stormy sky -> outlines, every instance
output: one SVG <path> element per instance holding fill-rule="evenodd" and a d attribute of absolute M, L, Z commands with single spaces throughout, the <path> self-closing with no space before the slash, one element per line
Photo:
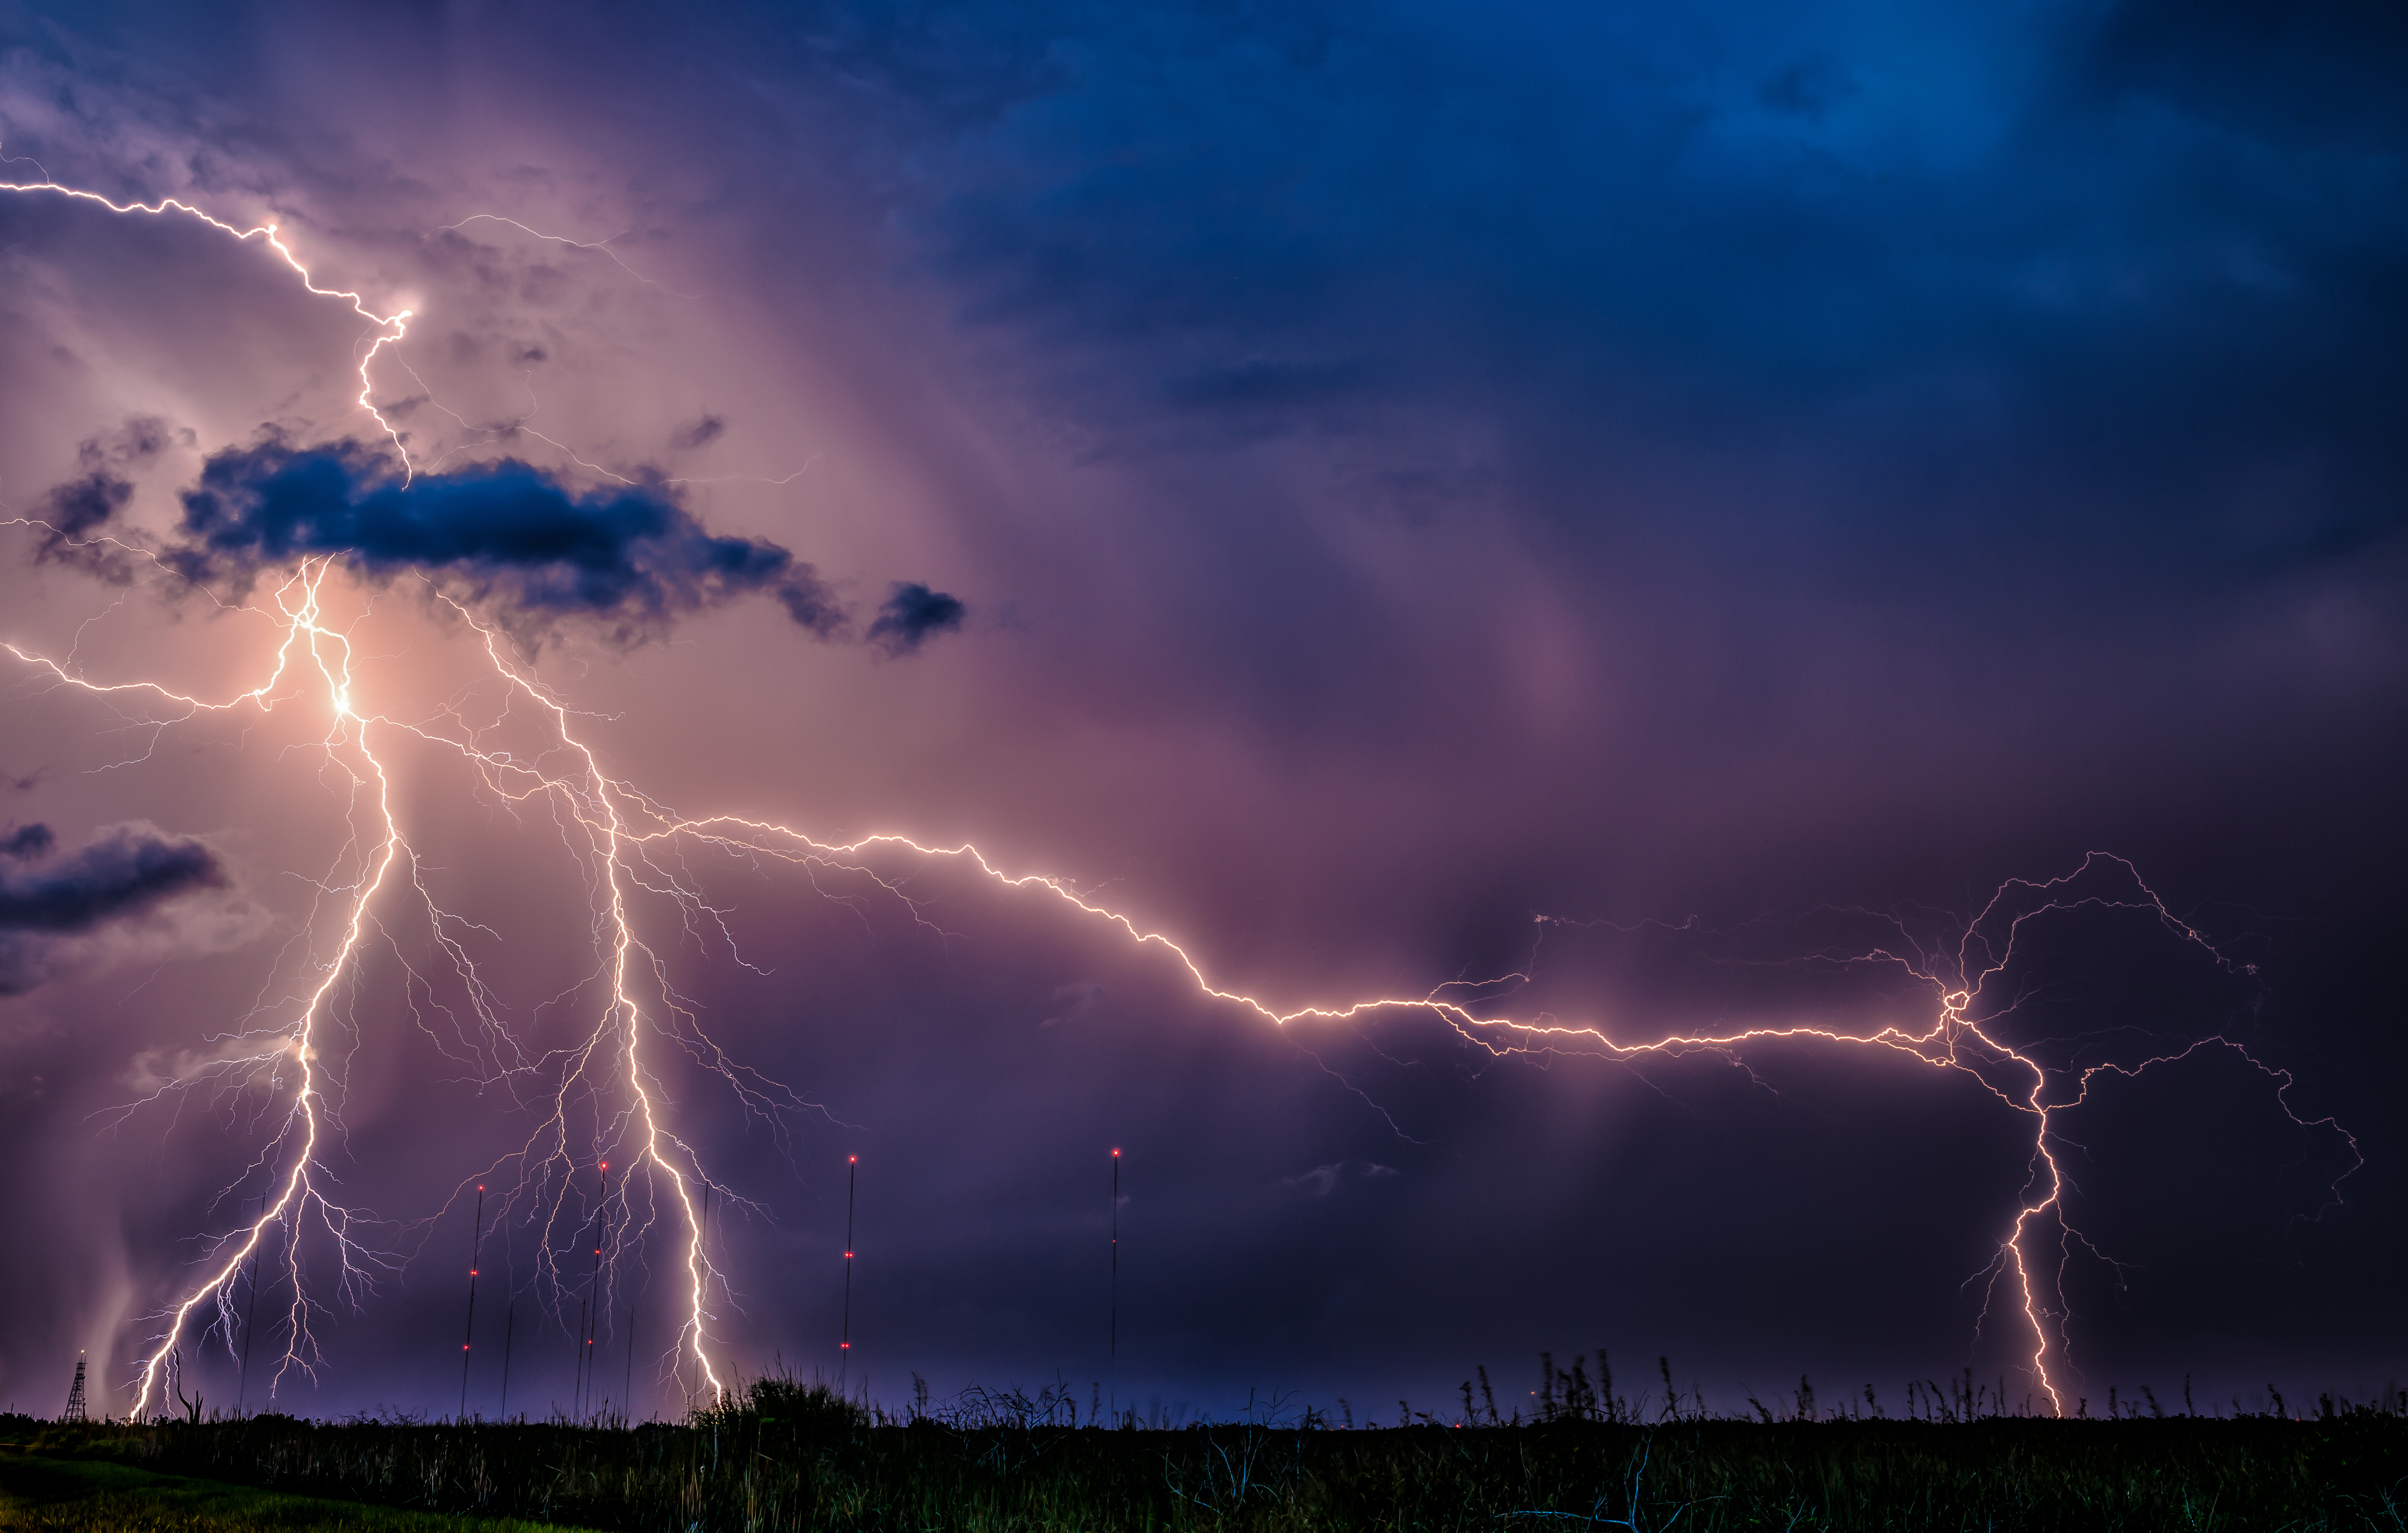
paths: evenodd
<path fill-rule="evenodd" d="M 294 1077 L 242 1061 L 321 981 L 374 807 L 306 676 L 229 708 L 274 669 L 279 594 L 314 560 L 437 921 L 388 891 L 326 1003 L 327 1182 L 358 1215 L 356 1271 L 300 1235 L 316 1372 L 277 1368 L 294 1299 L 270 1270 L 257 1312 L 184 1342 L 212 1407 L 456 1410 L 473 1192 L 535 1130 L 595 1008 L 593 872 L 558 813 L 444 744 L 466 729 L 539 769 L 564 753 L 494 679 L 481 629 L 652 806 L 981 851 L 1179 939 L 1212 984 L 1287 1010 L 1453 985 L 1474 1010 L 1647 1040 L 1745 1026 L 1929 1026 L 1946 988 L 1918 979 L 2005 881 L 2081 876 L 2093 902 L 2022 927 L 1983 1016 L 2061 1073 L 2197 1051 L 2132 1078 L 2109 1067 L 2057 1123 L 2077 1245 L 2051 1324 L 2066 1394 L 2371 1390 L 2405 1365 L 2399 880 L 2408 710 L 2408 27 L 2377 5 L 1205 5 L 0 7 L 0 176 L 269 223 L 338 300 L 311 295 L 262 241 L 36 191 L 0 197 L 1 616 L 0 753 L 0 1215 L 21 1244 L 0 1284 L 0 1403 L 54 1412 L 81 1347 L 116 1410 L 147 1336 L 254 1198 Z M 1051 893 L 890 849 L 841 868 L 690 842 L 645 865 L 648 960 L 681 1022 L 656 1067 L 682 1153 L 715 1177 L 710 1347 L 729 1370 L 837 1368 L 848 1156 L 860 1156 L 851 1369 L 878 1394 L 1105 1380 L 1122 1399 L 1224 1413 L 1278 1390 L 1370 1419 L 1440 1408 L 1484 1364 L 1508 1409 L 1555 1358 L 1610 1348 L 1625 1388 L 1659 1390 L 1657 1356 L 1719 1410 L 1813 1379 L 1828 1397 L 1971 1368 L 2029 1395 L 2028 1349 L 1985 1275 L 2031 1178 L 2031 1120 L 1971 1074 L 1799 1040 L 1614 1061 L 1571 1047 L 1498 1053 L 1407 1007 L 1275 1025 Z M 540 1176 L 487 1236 L 468 1407 L 497 1410 L 506 1323 L 513 1413 L 567 1399 L 577 1302 L 539 1281 Z M 597 1375 L 646 1412 L 683 1407 L 675 1245 L 630 1213 Z M 1124 1150 L 1117 1362 L 1107 1357 L 1111 1148 Z M 583 1173 L 617 1129 L 584 1116 Z"/>

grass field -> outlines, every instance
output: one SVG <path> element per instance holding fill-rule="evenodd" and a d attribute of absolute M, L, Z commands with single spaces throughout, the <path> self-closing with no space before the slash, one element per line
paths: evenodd
<path fill-rule="evenodd" d="M 108 1459 L 41 1457 L 0 1448 L 0 1529 L 47 1533 L 532 1533 L 538 1525 L 504 1520 L 489 1520 L 327 1499 L 155 1472 Z"/>
<path fill-rule="evenodd" d="M 657 1533 L 768 1529 L 1224 1530 L 1418 1529 L 1522 1533 L 1526 1530 L 1977 1529 L 2408 1530 L 2408 1418 L 2366 1407 L 2303 1419 L 2172 1416 L 2064 1421 L 2015 1417 L 1751 1421 L 1680 1416 L 1644 1424 L 1567 1411 L 1536 1424 L 1347 1429 L 1248 1421 L 1157 1431 L 1078 1426 L 1020 1395 L 989 1395 L 945 1411 L 876 1418 L 822 1390 L 770 1382 L 739 1406 L 681 1425 L 610 1428 L 555 1424 L 309 1423 L 290 1419 L 68 1427 L 21 1420 L 0 1435 L 23 1444 L 0 1470 L 13 1526 L 73 1529 L 432 1528 L 509 1528 L 539 1522 Z"/>

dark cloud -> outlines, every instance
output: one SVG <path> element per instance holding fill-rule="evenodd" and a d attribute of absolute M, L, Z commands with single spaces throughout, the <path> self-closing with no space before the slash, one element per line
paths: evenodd
<path fill-rule="evenodd" d="M 693 451 L 711 444 L 724 436 L 727 428 L 725 421 L 715 414 L 706 413 L 696 419 L 681 424 L 671 433 L 671 446 L 681 451 Z"/>
<path fill-rule="evenodd" d="M 0 837 L 0 857 L 18 859 L 35 858 L 47 855 L 54 847 L 55 836 L 47 825 L 39 823 L 14 828 L 4 837 Z"/>
<path fill-rule="evenodd" d="M 184 492 L 180 536 L 161 560 L 191 581 L 246 587 L 264 569 L 310 556 L 334 556 L 379 580 L 418 571 L 522 630 L 565 616 L 595 617 L 628 638 L 753 593 L 776 598 L 796 623 L 823 640 L 840 638 L 852 627 L 849 610 L 814 567 L 774 541 L 710 533 L 658 480 L 578 492 L 544 470 L 513 459 L 412 478 L 387 455 L 352 440 L 301 449 L 275 437 L 209 456 L 195 488 Z M 113 445 L 83 444 L 89 473 L 52 488 L 36 559 L 72 564 L 121 583 L 132 577 L 132 563 L 118 544 L 92 541 L 131 501 L 135 486 L 113 467 L 152 456 L 167 439 L 164 423 L 135 421 Z M 894 656 L 913 652 L 931 635 L 958 627 L 965 610 L 957 598 L 914 583 L 895 585 L 867 638 Z M 719 418 L 707 415 L 678 431 L 682 445 L 705 446 L 725 429 Z"/>
<path fill-rule="evenodd" d="M 2331 0 L 2283 5 L 2261 0 L 2217 0 L 2183 4 L 2161 0 L 2129 0 L 2103 10 L 2084 55 L 2089 80 L 2109 94 L 2153 97 L 2244 129 L 2253 136 L 2296 144 L 2318 142 L 2331 148 L 2389 148 L 2408 118 L 2396 83 L 2408 64 L 2408 13 L 2394 6 Z"/>
<path fill-rule="evenodd" d="M 351 441 L 304 449 L 272 439 L 211 455 L 195 488 L 184 494 L 183 540 L 167 561 L 194 580 L 246 583 L 264 568 L 310 555 L 332 555 L 376 578 L 418 571 L 521 625 L 573 615 L 599 619 L 626 636 L 654 630 L 669 621 L 757 592 L 776 595 L 797 623 L 824 639 L 842 631 L 842 610 L 813 567 L 769 540 L 711 534 L 657 481 L 575 492 L 543 470 L 513 459 L 407 479 L 386 456 Z"/>
<path fill-rule="evenodd" d="M 79 447 L 79 461 L 87 466 L 101 463 L 132 466 L 150 464 L 172 447 L 194 448 L 198 438 L 190 427 L 179 427 L 157 416 L 128 416 L 116 431 L 83 440 Z"/>
<path fill-rule="evenodd" d="M 194 889 L 224 886 L 226 877 L 215 852 L 199 841 L 122 827 L 32 874 L 0 873 L 0 933 L 77 934 Z M 51 848 L 54 838 L 45 825 L 22 827 L 10 839 L 10 857 L 43 857 Z"/>
<path fill-rule="evenodd" d="M 918 582 L 896 582 L 868 630 L 868 639 L 896 656 L 916 652 L 926 639 L 937 634 L 959 629 L 967 609 L 959 599 Z"/>
<path fill-rule="evenodd" d="M 1368 465 L 1400 469 L 1423 446 L 1408 409 L 1426 407 L 1518 441 L 1513 513 L 1543 537 L 1613 537 L 1635 504 L 1599 485 L 1717 475 L 1786 453 L 1811 471 L 1742 494 L 1752 537 L 1799 541 L 1802 576 L 1978 553 L 1988 579 L 1951 593 L 2028 611 L 2032 568 L 2079 563 L 2119 596 L 2204 572 L 2261 582 L 2302 563 L 2266 557 L 2270 542 L 2331 563 L 2397 531 L 2408 461 L 2387 405 L 2408 388 L 2403 335 L 2408 282 L 2398 77 L 2408 51 L 2396 12 L 2366 6 L 2145 3 L 2072 12 L 1972 7 L 1918 25 L 1836 9 L 1721 4 L 1672 26 L 1652 13 L 1509 4 L 1469 27 L 1448 10 L 1244 9 L 1176 3 L 1099 11 L 1066 7 L 825 22 L 832 56 L 884 87 L 930 193 L 896 215 L 972 324 L 1113 456 L 1319 434 Z M 1731 528 L 1692 514 L 1675 537 L 1709 558 Z"/>
<path fill-rule="evenodd" d="M 39 861 L 43 865 L 20 872 L 0 867 L 0 994 L 22 994 L 49 973 L 50 940 L 87 934 L 105 924 L 136 916 L 165 901 L 197 890 L 224 887 L 229 881 L 217 854 L 202 842 L 134 827 L 119 827 L 65 856 L 48 861 L 55 840 L 46 824 L 31 824 L 15 830 L 0 849 L 10 861 Z"/>
<path fill-rule="evenodd" d="M 130 500 L 135 488 L 132 482 L 103 470 L 55 485 L 46 495 L 47 519 L 56 530 L 54 542 L 81 538 L 109 520 Z"/>
<path fill-rule="evenodd" d="M 131 580 L 135 570 L 134 559 L 122 545 L 93 537 L 130 504 L 136 488 L 124 470 L 147 466 L 172 445 L 192 446 L 194 435 L 154 416 L 130 416 L 117 431 L 85 439 L 79 447 L 79 476 L 54 486 L 46 494 L 38 520 L 46 524 L 35 539 L 34 559 L 38 563 L 64 564 L 120 585 Z"/>
<path fill-rule="evenodd" d="M 814 580 L 796 580 L 781 582 L 774 593 L 794 622 L 824 639 L 833 638 L 841 635 L 849 625 L 850 616 L 826 586 Z"/>

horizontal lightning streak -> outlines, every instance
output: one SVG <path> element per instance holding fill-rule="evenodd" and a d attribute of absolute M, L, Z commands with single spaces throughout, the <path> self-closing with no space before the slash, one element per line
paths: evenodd
<path fill-rule="evenodd" d="M 2049 1100 L 2053 1074 L 2044 1063 L 2005 1042 L 1971 1015 L 1986 984 L 2010 967 L 2023 927 L 2042 915 L 2089 907 L 2146 911 L 2186 942 L 2223 961 L 2223 955 L 2194 927 L 2179 919 L 2126 859 L 2094 851 L 2071 872 L 2042 881 L 2010 880 L 1963 927 L 1949 979 L 1929 960 L 1877 947 L 1843 956 L 1844 962 L 1893 964 L 1934 987 L 1940 1007 L 1929 1026 L 1919 1031 L 1891 1025 L 1860 1034 L 1811 1025 L 1753 1026 L 1625 1042 L 1598 1027 L 1482 1014 L 1443 993 L 1528 981 L 1527 974 L 1511 973 L 1466 987 L 1459 981 L 1419 995 L 1390 995 L 1289 1008 L 1214 982 L 1190 949 L 1165 933 L 1141 927 L 1129 915 L 1084 898 L 1058 875 L 1008 872 L 973 844 L 932 845 L 889 832 L 833 844 L 774 822 L 724 815 L 668 822 L 640 839 L 690 838 L 795 861 L 823 861 L 867 874 L 908 903 L 908 896 L 861 863 L 865 853 L 882 848 L 967 862 L 1002 887 L 1042 890 L 1087 916 L 1111 924 L 1140 946 L 1157 946 L 1174 956 L 1202 996 L 1238 1006 L 1282 1028 L 1305 1021 L 1348 1021 L 1382 1012 L 1416 1011 L 1439 1018 L 1468 1041 L 1496 1056 L 1571 1048 L 1617 1060 L 1739 1049 L 1749 1044 L 1806 1041 L 1893 1051 L 1927 1066 L 1966 1074 L 2007 1107 L 2032 1119 L 2033 1178 L 1999 1248 L 1992 1271 L 2012 1270 L 2019 1308 L 2030 1335 L 2029 1372 L 2057 1414 L 2065 1403 L 2049 1359 L 2063 1344 L 2047 1323 L 2027 1244 L 2036 1220 L 2053 1217 L 2071 1239 L 2081 1238 L 2064 1216 L 2065 1179 L 2054 1148 L 2054 1114 L 2086 1101 L 2090 1082 L 2104 1070 L 2133 1076 L 2214 1045 L 2229 1049 L 2287 1092 L 2290 1077 L 2265 1066 L 2240 1045 L 2219 1037 L 2128 1067 L 2103 1064 L 2082 1070 L 2070 1099 Z M 2104 863 L 2128 875 L 2138 898 L 2061 895 Z M 2004 937 L 1982 961 L 1972 956 L 2006 901 L 2020 893 L 2034 901 L 2007 919 Z M 2283 1100 L 2283 1111 L 2301 1128 L 2326 1127 L 2342 1136 L 2354 1161 L 2334 1185 L 2364 1164 L 2356 1139 L 2329 1118 L 2302 1121 Z M 1977 1067 L 1985 1063 L 2028 1073 L 2030 1085 L 2019 1096 L 2002 1088 Z"/>

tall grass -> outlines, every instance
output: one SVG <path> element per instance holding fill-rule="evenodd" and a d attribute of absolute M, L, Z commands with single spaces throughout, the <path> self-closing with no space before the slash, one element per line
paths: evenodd
<path fill-rule="evenodd" d="M 1464 1426 L 1404 1409 L 1412 1426 L 1339 1431 L 1316 1412 L 1158 1430 L 1082 1425 L 1081 1402 L 1066 1392 L 982 1392 L 888 1416 L 818 1385 L 765 1380 L 736 1403 L 681 1425 L 601 1427 L 564 1424 L 316 1424 L 283 1418 L 70 1428 L 22 1423 L 38 1452 L 109 1456 L 152 1469 L 432 1511 L 665 1533 L 805 1529 L 1572 1530 L 2186 1528 L 2408 1530 L 2408 1421 L 2387 1411 L 2335 1400 L 2309 1419 L 2133 1414 L 2070 1421 L 1982 1412 L 1999 1397 L 1971 1380 L 1918 1391 L 1916 1418 L 1821 1405 L 1805 1381 L 1778 1412 L 1759 1403 L 1756 1420 L 1710 1416 L 1689 1392 L 1640 1400 L 1615 1394 L 1609 1368 L 1581 1359 L 1560 1373 L 1547 1363 L 1538 1419 L 1497 1413 L 1491 1392 L 1466 1381 Z"/>

